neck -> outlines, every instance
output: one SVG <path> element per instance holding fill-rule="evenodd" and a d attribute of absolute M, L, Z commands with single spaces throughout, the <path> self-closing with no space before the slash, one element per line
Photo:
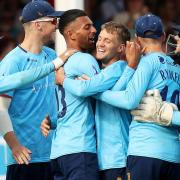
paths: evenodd
<path fill-rule="evenodd" d="M 143 47 L 145 48 L 144 51 L 145 54 L 156 52 L 159 52 L 164 53 L 162 48 L 162 44 L 159 42 L 157 41 L 156 43 L 155 41 L 151 42 L 150 41 L 143 44 L 145 45 Z"/>
<path fill-rule="evenodd" d="M 69 40 L 68 38 L 66 39 L 65 39 L 67 47 L 68 48 L 70 48 L 75 49 L 79 51 L 84 52 L 84 51 L 79 45 L 77 41 Z"/>
<path fill-rule="evenodd" d="M 35 54 L 39 54 L 42 50 L 43 42 L 36 36 L 28 34 L 29 35 L 25 35 L 25 37 L 23 41 L 20 46 L 27 51 L 32 53 Z"/>
<path fill-rule="evenodd" d="M 106 63 L 102 63 L 102 67 L 105 68 L 118 61 L 120 59 L 115 58 L 117 59 L 112 59 Z"/>

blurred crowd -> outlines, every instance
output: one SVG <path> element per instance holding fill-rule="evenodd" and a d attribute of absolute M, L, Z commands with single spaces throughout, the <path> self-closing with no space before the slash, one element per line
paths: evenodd
<path fill-rule="evenodd" d="M 112 20 L 119 21 L 126 25 L 130 30 L 133 38 L 134 32 L 134 22 L 139 16 L 144 14 L 148 12 L 151 12 L 161 17 L 163 21 L 165 30 L 167 34 L 174 33 L 171 29 L 172 25 L 180 24 L 180 0 L 84 0 L 85 10 L 90 18 L 92 19 L 97 30 L 100 30 L 100 26 L 105 22 Z M 0 0 L 0 23 L 1 21 L 0 30 L 0 36 L 6 37 L 6 44 L 16 44 L 20 43 L 24 35 L 22 27 L 19 21 L 19 17 L 21 13 L 22 7 L 31 0 Z M 54 5 L 54 0 L 47 0 L 53 5 Z M 0 53 L 3 52 L 1 48 L 5 49 L 5 45 L 0 48 Z"/>

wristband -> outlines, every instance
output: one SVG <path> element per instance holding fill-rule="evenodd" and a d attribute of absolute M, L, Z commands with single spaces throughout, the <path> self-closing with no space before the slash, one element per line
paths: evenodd
<path fill-rule="evenodd" d="M 51 62 L 54 64 L 55 70 L 59 69 L 64 63 L 64 61 L 59 57 L 58 57 Z"/>

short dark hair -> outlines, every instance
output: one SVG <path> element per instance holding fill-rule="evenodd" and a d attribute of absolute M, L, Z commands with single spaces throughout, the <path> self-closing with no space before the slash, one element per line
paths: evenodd
<path fill-rule="evenodd" d="M 59 30 L 62 35 L 64 35 L 64 30 L 67 26 L 68 24 L 72 22 L 79 17 L 86 16 L 88 15 L 82 10 L 78 9 L 72 9 L 70 10 L 65 11 L 63 15 L 60 17 L 59 24 Z"/>
<path fill-rule="evenodd" d="M 117 22 L 111 21 L 109 22 L 108 22 L 104 24 L 101 26 L 101 30 L 104 30 L 104 28 L 107 32 L 112 34 L 115 33 L 117 34 L 118 40 L 120 42 L 126 44 L 126 41 L 129 41 L 131 37 L 129 30 L 123 25 Z"/>

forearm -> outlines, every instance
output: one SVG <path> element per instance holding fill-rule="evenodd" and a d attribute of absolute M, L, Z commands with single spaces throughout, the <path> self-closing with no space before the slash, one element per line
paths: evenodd
<path fill-rule="evenodd" d="M 102 93 L 97 94 L 95 97 L 97 100 L 100 100 L 108 104 L 118 108 L 121 108 L 129 110 L 134 108 L 138 106 L 138 101 L 136 101 L 136 100 L 133 96 L 132 94 L 132 96 L 128 96 L 128 94 L 126 94 L 126 91 L 113 91 L 107 90 L 109 91 L 106 91 Z"/>
<path fill-rule="evenodd" d="M 101 73 L 90 78 L 92 79 L 88 80 L 74 80 L 69 78 L 65 78 L 63 85 L 63 87 L 73 94 L 77 96 L 82 96 L 84 97 L 93 95 L 99 92 L 102 92 L 112 87 L 119 78 L 119 74 L 121 73 L 113 74 L 110 71 L 109 73 L 105 72 Z"/>
<path fill-rule="evenodd" d="M 7 132 L 4 136 L 4 138 L 6 142 L 10 148 L 10 149 L 14 149 L 12 148 L 15 147 L 15 146 L 20 144 L 19 143 L 16 137 L 16 136 L 13 131 L 9 131 L 11 132 Z"/>
<path fill-rule="evenodd" d="M 20 72 L 6 76 L 2 76 L 1 78 L 0 89 L 0 94 L 4 94 L 2 93 L 15 89 L 33 82 L 38 80 L 44 77 L 50 73 L 54 70 L 54 66 L 53 63 L 49 63 L 42 66 L 25 71 Z"/>
<path fill-rule="evenodd" d="M 132 77 L 135 71 L 134 69 L 128 66 L 127 65 L 122 75 L 119 80 L 118 80 L 114 86 L 111 90 L 114 91 L 120 91 L 125 89 L 128 83 Z"/>
<path fill-rule="evenodd" d="M 46 76 L 56 69 L 57 69 L 61 66 L 62 66 L 64 62 L 59 58 L 57 58 L 51 62 L 48 63 L 29 70 L 18 72 L 17 73 L 6 76 L 1 77 L 0 82 L 1 80 L 0 87 L 0 94 L 2 94 L 5 92 L 21 87 L 34 82 Z"/>

